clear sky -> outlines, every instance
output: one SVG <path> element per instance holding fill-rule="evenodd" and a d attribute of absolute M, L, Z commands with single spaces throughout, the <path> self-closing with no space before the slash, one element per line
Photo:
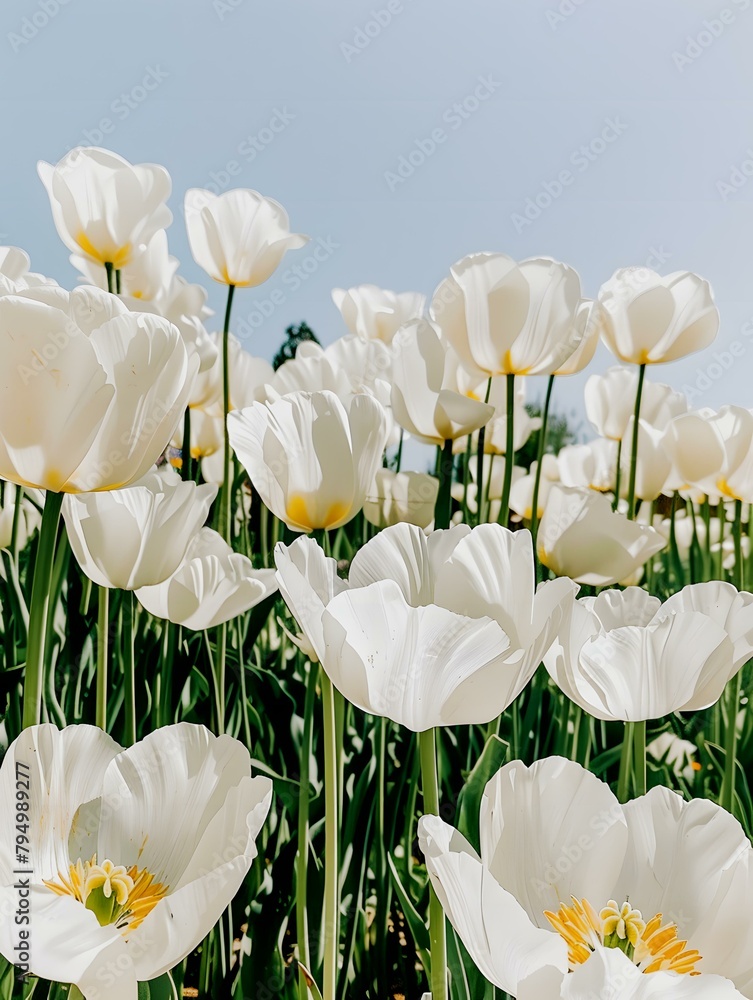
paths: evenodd
<path fill-rule="evenodd" d="M 188 279 L 209 282 L 190 257 L 181 213 L 182 193 L 189 186 L 250 186 L 283 202 L 295 229 L 312 235 L 312 247 L 290 256 L 268 285 L 236 295 L 236 316 L 256 328 L 245 344 L 252 353 L 272 356 L 285 326 L 306 318 L 325 343 L 344 332 L 330 288 L 369 282 L 400 290 L 432 291 L 455 260 L 472 251 L 502 250 L 516 257 L 552 255 L 578 268 L 589 296 L 619 266 L 648 263 L 663 271 L 692 269 L 711 280 L 722 315 L 722 331 L 715 351 L 657 370 L 653 376 L 693 390 L 693 404 L 753 403 L 753 0 L 342 0 L 5 0 L 0 11 L 3 155 L 0 161 L 0 240 L 25 247 L 34 267 L 71 286 L 76 276 L 57 237 L 35 164 L 40 157 L 55 163 L 72 145 L 106 145 L 134 162 L 162 162 L 173 175 L 171 247 Z M 581 376 L 558 387 L 559 407 L 580 407 Z M 263 321 L 258 309 L 273 288 L 281 289 L 285 300 Z M 724 352 L 734 340 L 745 348 L 730 367 Z M 221 310 L 224 289 L 212 286 L 209 304 Z M 600 347 L 595 369 L 607 367 L 609 355 Z"/>

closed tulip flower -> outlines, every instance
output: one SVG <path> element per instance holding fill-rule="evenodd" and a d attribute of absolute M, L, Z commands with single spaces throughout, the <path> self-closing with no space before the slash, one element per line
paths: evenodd
<path fill-rule="evenodd" d="M 71 548 L 84 573 L 99 586 L 131 590 L 162 583 L 178 568 L 190 543 L 204 523 L 217 492 L 217 486 L 183 482 L 173 473 L 168 477 L 152 471 L 131 486 L 120 490 L 66 496 L 63 512 Z"/>
<path fill-rule="evenodd" d="M 549 259 L 530 259 L 519 263 L 502 253 L 480 253 L 467 256 L 452 266 L 450 275 L 437 289 L 431 302 L 431 316 L 442 334 L 453 347 L 468 370 L 487 377 L 505 374 L 552 374 L 561 368 L 579 346 L 584 333 L 575 320 L 581 301 L 580 279 L 577 272 L 565 265 Z"/>
<path fill-rule="evenodd" d="M 635 485 L 635 496 L 646 501 L 653 501 L 664 491 L 670 478 L 672 463 L 664 447 L 664 432 L 656 430 L 650 423 L 641 419 L 639 422 Z M 622 478 L 623 489 L 627 484 L 630 472 L 630 458 L 627 449 L 623 449 L 621 456 Z M 627 430 L 627 440 L 632 442 L 634 420 L 631 416 Z"/>
<path fill-rule="evenodd" d="M 579 305 L 574 318 L 575 334 L 580 337 L 578 345 L 575 350 L 555 372 L 551 373 L 556 376 L 569 376 L 583 371 L 591 362 L 595 354 L 599 341 L 604 320 L 602 308 L 598 302 L 588 299 L 583 299 Z"/>
<path fill-rule="evenodd" d="M 603 437 L 616 441 L 629 440 L 627 429 L 634 412 L 638 375 L 634 369 L 614 365 L 603 374 L 589 376 L 584 391 L 586 415 L 597 432 Z M 685 395 L 662 383 L 656 383 L 646 379 L 644 383 L 641 404 L 641 419 L 661 431 L 667 427 L 671 420 L 687 411 L 688 405 Z"/>
<path fill-rule="evenodd" d="M 540 561 L 558 575 L 567 576 L 579 583 L 597 586 L 608 586 L 628 578 L 666 545 L 666 540 L 654 528 L 630 521 L 622 514 L 614 512 L 607 497 L 589 490 L 553 485 L 537 538 L 537 548 Z"/>
<path fill-rule="evenodd" d="M 250 189 L 233 189 L 216 196 L 210 190 L 190 189 L 185 194 L 185 214 L 188 237 L 194 259 L 214 280 L 227 285 L 242 287 L 256 286 L 267 280 L 277 268 L 288 250 L 302 248 L 309 238 L 290 232 L 287 213 L 279 203 Z"/>
<path fill-rule="evenodd" d="M 417 292 L 398 293 L 369 284 L 365 284 L 347 289 L 335 288 L 332 292 L 332 298 L 350 332 L 365 340 L 378 340 L 389 345 L 400 327 L 421 316 L 425 305 L 425 296 Z"/>
<path fill-rule="evenodd" d="M 154 164 L 133 165 L 113 152 L 95 147 L 76 147 L 65 155 L 55 167 L 43 161 L 38 162 L 38 172 L 49 196 L 54 222 L 61 239 L 74 255 L 82 255 L 95 263 L 121 269 L 142 252 L 156 232 L 167 227 L 173 216 L 165 204 L 171 190 L 170 176 L 165 168 Z"/>
<path fill-rule="evenodd" d="M 602 335 L 606 345 L 619 360 L 640 365 L 670 362 L 699 351 L 713 343 L 719 329 L 719 314 L 708 282 L 691 272 L 676 272 L 663 276 L 646 267 L 632 267 L 619 270 L 600 289 L 598 299 L 606 314 Z"/>
<path fill-rule="evenodd" d="M 406 325 L 397 333 L 393 342 L 393 371 L 391 399 L 394 416 L 398 423 L 413 436 L 424 443 L 441 446 L 447 441 L 466 436 L 487 423 L 495 413 L 494 407 L 460 392 L 456 377 L 457 364 L 448 345 L 429 321 L 422 319 Z"/>
<path fill-rule="evenodd" d="M 185 723 L 160 729 L 125 751 L 98 727 L 79 725 L 60 730 L 51 724 L 27 728 L 9 748 L 0 770 L 0 801 L 15 801 L 19 772 L 29 779 L 30 795 L 23 822 L 27 825 L 29 927 L 31 974 L 48 980 L 75 984 L 87 1000 L 108 996 L 118 1000 L 138 1000 L 139 984 L 159 977 L 177 965 L 202 942 L 235 896 L 258 853 L 255 843 L 271 806 L 272 782 L 266 777 L 252 776 L 249 752 L 240 742 L 228 736 L 215 737 L 205 727 Z M 0 825 L 0 906 L 6 914 L 18 906 L 16 810 L 4 808 Z M 10 962 L 18 961 L 18 926 L 5 917 L 0 923 L 0 953 Z"/>
<path fill-rule="evenodd" d="M 373 483 L 367 494 L 363 509 L 364 516 L 368 522 L 382 529 L 402 522 L 426 528 L 433 522 L 439 482 L 435 477 L 424 473 L 412 472 L 395 472 L 385 468 L 377 470 Z"/>
<path fill-rule="evenodd" d="M 195 631 L 204 630 L 224 623 L 244 613 L 275 592 L 274 570 L 256 569 L 246 556 L 233 551 L 217 532 L 209 528 L 202 528 L 191 541 L 184 557 L 173 574 L 157 586 L 144 586 L 136 591 L 136 596 L 144 608 L 156 617 L 165 619 Z"/>
<path fill-rule="evenodd" d="M 245 350 L 240 340 L 230 333 L 228 337 L 229 377 L 229 405 L 231 410 L 243 408 L 252 404 L 262 391 L 264 386 L 274 380 L 275 374 L 271 364 L 264 359 L 252 355 Z M 191 405 L 202 409 L 214 416 L 222 418 L 223 414 L 222 389 L 223 383 L 222 334 L 214 332 L 208 337 L 214 348 L 216 360 L 209 369 L 199 375 L 194 384 L 191 401 Z"/>
<path fill-rule="evenodd" d="M 158 315 L 131 313 L 116 297 L 92 288 L 78 288 L 69 294 L 60 288 L 40 287 L 15 295 L 0 297 L 0 358 L 2 362 L 3 391 L 0 395 L 0 476 L 21 485 L 68 493 L 113 489 L 131 483 L 147 472 L 163 452 L 187 403 L 198 365 L 198 357 L 190 357 L 178 329 Z"/>
<path fill-rule="evenodd" d="M 567 445 L 560 450 L 556 458 L 562 484 L 567 487 L 587 488 L 601 492 L 606 492 L 615 489 L 617 461 L 617 445 L 615 441 L 604 438 L 599 438 L 582 445 Z"/>
<path fill-rule="evenodd" d="M 293 530 L 306 532 L 322 528 L 331 529 L 347 523 L 360 511 L 381 461 L 387 437 L 387 423 L 383 407 L 369 395 L 356 395 L 347 410 L 332 391 L 290 393 L 266 404 L 258 403 L 229 415 L 228 422 L 231 445 L 249 475 L 252 484 L 267 507 Z"/>
<path fill-rule="evenodd" d="M 753 850 L 738 821 L 710 800 L 683 801 L 676 793 L 660 787 L 622 806 L 606 784 L 574 762 L 552 756 L 527 767 L 519 760 L 506 765 L 489 780 L 482 795 L 479 819 L 480 852 L 439 816 L 423 816 L 419 822 L 419 841 L 432 883 L 448 918 L 481 972 L 493 984 L 520 1000 L 588 1000 L 614 998 L 724 1000 L 753 994 L 750 954 L 753 946 L 748 896 L 753 882 Z"/>
<path fill-rule="evenodd" d="M 720 609 L 715 617 L 695 610 L 693 598 L 675 595 L 675 603 L 663 605 L 640 588 L 630 587 L 623 592 L 604 591 L 596 598 L 583 598 L 575 602 L 570 619 L 563 624 L 558 641 L 543 659 L 551 677 L 570 699 L 596 718 L 613 721 L 638 722 L 661 718 L 676 711 L 695 711 L 714 704 L 743 662 L 736 666 L 732 639 L 724 624 L 727 616 Z M 749 602 L 753 595 L 748 595 L 732 613 L 732 627 L 744 633 L 739 636 L 747 657 L 753 649 L 743 631 L 751 629 Z M 696 603 L 708 607 L 709 596 L 697 595 Z M 734 602 L 725 594 L 727 612 Z"/>
<path fill-rule="evenodd" d="M 738 406 L 724 406 L 719 411 L 703 410 L 681 415 L 670 423 L 664 438 L 664 447 L 672 462 L 672 480 L 677 489 L 695 487 L 705 494 L 753 503 L 753 412 Z"/>

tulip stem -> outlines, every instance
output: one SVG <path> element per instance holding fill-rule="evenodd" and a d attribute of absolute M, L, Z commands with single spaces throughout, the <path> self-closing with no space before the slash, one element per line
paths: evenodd
<path fill-rule="evenodd" d="M 110 262 L 105 262 L 104 266 L 106 271 L 107 287 L 108 292 L 113 294 L 115 293 L 114 272 L 113 264 Z"/>
<path fill-rule="evenodd" d="M 484 467 L 485 425 L 479 428 L 477 446 L 477 465 L 476 486 L 477 520 L 478 524 L 484 523 L 485 518 L 484 503 L 483 473 Z M 487 381 L 484 403 L 488 404 L 490 396 L 492 384 L 491 376 Z"/>
<path fill-rule="evenodd" d="M 181 452 L 181 472 L 183 481 L 191 481 L 193 477 L 192 473 L 191 440 L 191 418 L 190 407 L 187 406 L 184 414 L 183 429 L 183 436 Z"/>
<path fill-rule="evenodd" d="M 224 445 L 223 480 L 219 525 L 220 533 L 226 541 L 230 542 L 232 521 L 231 502 L 232 498 L 231 463 L 229 436 L 227 418 L 230 411 L 229 337 L 230 319 L 235 286 L 229 283 L 223 329 L 222 348 L 223 380 L 223 423 Z"/>
<path fill-rule="evenodd" d="M 11 557 L 17 563 L 18 549 L 18 535 L 24 492 L 22 486 L 16 486 L 13 518 L 11 531 L 10 550 Z"/>
<path fill-rule="evenodd" d="M 446 932 L 444 911 L 432 885 L 430 889 L 430 907 L 429 920 L 431 959 L 430 981 L 432 1000 L 447 1000 L 446 943 Z M 424 811 L 424 815 L 439 815 L 439 790 L 436 749 L 436 736 L 434 728 L 418 734 L 419 740 Z"/>
<path fill-rule="evenodd" d="M 319 664 L 308 662 L 304 715 L 304 725 L 300 756 L 300 789 L 297 830 L 296 881 L 296 930 L 298 954 L 298 960 L 307 970 L 311 969 L 308 934 L 307 895 L 309 838 L 310 774 L 310 765 L 313 741 L 313 719 L 319 669 Z M 307 978 L 303 971 L 299 969 L 299 992 L 300 1000 L 309 1000 Z"/>
<path fill-rule="evenodd" d="M 124 741 L 126 746 L 135 744 L 137 737 L 135 691 L 134 623 L 135 601 L 133 591 L 124 591 L 123 608 L 124 691 L 125 727 Z"/>
<path fill-rule="evenodd" d="M 639 424 L 642 396 L 645 377 L 646 365 L 642 363 L 639 367 L 638 383 L 636 393 L 631 450 L 631 457 L 629 479 L 627 518 L 632 521 L 635 517 L 635 496 L 639 432 Z"/>
<path fill-rule="evenodd" d="M 509 519 L 509 503 L 514 463 L 514 408 L 515 374 L 510 372 L 506 376 L 506 447 L 503 486 L 498 522 L 507 527 Z"/>
<path fill-rule="evenodd" d="M 732 814 L 734 807 L 737 739 L 737 719 L 741 690 L 741 674 L 739 670 L 732 679 L 728 682 L 725 695 L 727 702 L 727 713 L 725 739 L 725 764 L 720 805 Z M 738 590 L 742 590 L 744 585 L 744 572 L 742 552 L 742 500 L 735 499 L 734 541 L 735 552 L 734 575 L 734 584 Z"/>
<path fill-rule="evenodd" d="M 615 483 L 614 498 L 612 506 L 613 511 L 617 510 L 619 499 L 621 483 L 621 460 L 623 444 L 622 438 L 619 438 L 617 445 L 616 465 L 615 474 Z"/>
<path fill-rule="evenodd" d="M 646 757 L 646 720 L 633 723 L 633 734 L 632 738 L 633 748 L 634 791 L 636 796 L 646 795 L 647 780 Z"/>
<path fill-rule="evenodd" d="M 325 942 L 323 987 L 322 994 L 323 1000 L 336 1000 L 337 981 L 339 960 L 339 814 L 337 730 L 334 686 L 325 671 L 320 671 L 322 695 L 325 768 L 325 878 L 324 905 L 324 936 Z"/>
<path fill-rule="evenodd" d="M 553 374 L 549 376 L 542 415 L 542 423 L 539 433 L 536 460 L 537 464 L 534 485 L 531 512 L 531 532 L 533 544 L 534 559 L 536 562 L 536 543 L 538 527 L 538 502 L 542 470 L 542 463 L 545 450 L 549 411 L 555 376 Z"/>
<path fill-rule="evenodd" d="M 95 721 L 97 726 L 106 732 L 107 728 L 108 672 L 109 644 L 109 587 L 98 586 L 97 650 L 96 707 Z"/>
<path fill-rule="evenodd" d="M 29 618 L 24 687 L 23 728 L 41 723 L 41 700 L 44 671 L 46 631 L 57 531 L 64 494 L 47 491 L 35 560 Z"/>
<path fill-rule="evenodd" d="M 632 746 L 633 724 L 627 721 L 624 725 L 622 748 L 620 760 L 617 794 L 618 801 L 621 803 L 627 802 L 629 795 L 629 789 L 631 770 L 631 756 Z"/>
<path fill-rule="evenodd" d="M 435 528 L 440 529 L 448 528 L 451 522 L 452 502 L 451 490 L 453 474 L 453 439 L 447 439 L 439 454 L 438 468 L 439 476 L 439 487 L 435 510 Z"/>

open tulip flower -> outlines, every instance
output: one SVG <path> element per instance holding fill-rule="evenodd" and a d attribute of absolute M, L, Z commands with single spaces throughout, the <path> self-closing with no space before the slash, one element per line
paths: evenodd
<path fill-rule="evenodd" d="M 467 256 L 452 266 L 450 274 L 435 291 L 431 305 L 431 316 L 443 336 L 452 346 L 468 370 L 487 377 L 505 374 L 552 374 L 561 368 L 577 349 L 586 332 L 575 320 L 581 301 L 580 279 L 576 271 L 551 259 L 532 259 L 518 263 L 503 253 L 480 253 Z"/>
<path fill-rule="evenodd" d="M 347 410 L 335 394 L 329 391 L 291 393 L 267 403 L 258 403 L 229 415 L 228 424 L 231 445 L 267 507 L 293 530 L 306 532 L 322 528 L 335 528 L 350 521 L 361 509 L 381 460 L 387 437 L 387 420 L 381 404 L 370 395 L 355 395 Z"/>
<path fill-rule="evenodd" d="M 290 232 L 287 213 L 279 203 L 250 189 L 233 189 L 218 195 L 203 189 L 189 189 L 185 196 L 185 216 L 189 242 L 194 259 L 216 282 L 239 287 L 251 287 L 263 283 L 274 273 L 288 250 L 302 248 L 308 241 L 308 237 Z"/>
<path fill-rule="evenodd" d="M 0 353 L 3 391 L 0 395 L 0 476 L 18 484 L 59 492 L 85 492 L 117 488 L 140 478 L 157 462 L 186 406 L 199 363 L 197 355 L 190 356 L 178 329 L 159 315 L 129 312 L 116 297 L 94 288 L 82 287 L 69 293 L 57 287 L 43 286 L 14 295 L 0 296 Z"/>
<path fill-rule="evenodd" d="M 719 316 L 709 284 L 697 275 L 689 272 L 675 272 L 663 277 L 645 266 L 620 269 L 601 287 L 598 298 L 605 314 L 602 335 L 603 342 L 620 360 L 640 365 L 670 362 L 699 351 L 713 343 L 719 328 Z"/>
<path fill-rule="evenodd" d="M 703 410 L 680 415 L 669 424 L 664 439 L 664 447 L 672 462 L 674 481 L 678 488 L 694 487 L 708 495 L 749 502 L 753 502 L 753 412 L 740 406 L 727 405 L 717 411 Z"/>
<path fill-rule="evenodd" d="M 50 724 L 28 728 L 11 746 L 0 769 L 0 799 L 5 803 L 15 799 L 18 766 L 28 778 L 31 796 L 27 810 L 32 974 L 77 986 L 88 1000 L 109 996 L 115 1000 L 138 1000 L 138 982 L 152 980 L 172 968 L 202 941 L 235 895 L 257 853 L 255 842 L 271 806 L 272 784 L 267 777 L 252 777 L 248 750 L 229 736 L 214 737 L 205 727 L 184 723 L 158 730 L 125 751 L 101 730 L 90 726 L 71 726 L 61 731 Z M 0 823 L 0 907 L 5 914 L 18 902 L 15 811 L 6 807 Z M 0 920 L 0 953 L 12 962 L 16 941 L 12 919 Z"/>
<path fill-rule="evenodd" d="M 108 264 L 117 269 L 123 268 L 144 249 L 156 232 L 167 227 L 172 222 L 172 215 L 165 203 L 171 192 L 171 180 L 166 168 L 152 164 L 133 165 L 116 153 L 96 147 L 75 147 L 54 166 L 40 160 L 37 171 L 49 195 L 53 218 L 60 238 L 73 252 L 101 265 Z"/>
<path fill-rule="evenodd" d="M 581 598 L 574 603 L 571 616 L 562 626 L 558 641 L 543 658 L 551 677 L 570 699 L 596 718 L 634 722 L 657 719 L 677 711 L 695 711 L 716 703 L 728 682 L 753 653 L 753 594 L 739 593 L 731 584 L 709 583 L 683 589 L 664 604 L 638 587 L 629 587 L 624 591 L 605 590 L 595 598 Z"/>
<path fill-rule="evenodd" d="M 202 528 L 192 539 L 182 560 L 175 571 L 162 582 L 152 586 L 140 586 L 135 595 L 144 608 L 158 618 L 163 618 L 192 630 L 204 630 L 224 623 L 252 608 L 275 592 L 276 588 L 273 570 L 255 569 L 250 559 L 240 553 L 234 552 L 218 533 L 209 528 Z"/>
<path fill-rule="evenodd" d="M 63 513 L 72 550 L 83 571 L 97 585 L 131 590 L 162 583 L 177 569 L 190 543 L 204 523 L 217 492 L 215 485 L 181 481 L 174 473 L 166 477 L 154 471 L 149 473 L 130 487 L 119 490 L 66 496 L 63 505 Z"/>
<path fill-rule="evenodd" d="M 555 484 L 551 489 L 537 539 L 537 553 L 542 563 L 559 575 L 569 577 L 579 583 L 597 586 L 608 586 L 628 578 L 666 545 L 666 539 L 652 527 L 628 520 L 623 514 L 612 511 L 612 505 L 607 497 L 588 489 L 568 488 Z"/>
<path fill-rule="evenodd" d="M 701 800 L 686 801 L 661 786 L 622 806 L 606 784 L 574 762 L 552 756 L 527 767 L 519 760 L 502 767 L 486 785 L 479 810 L 480 854 L 458 831 L 437 816 L 424 816 L 419 823 L 419 838 L 431 880 L 449 919 L 484 977 L 519 1000 L 552 1000 L 556 998 L 657 997 L 736 997 L 733 987 L 715 977 L 728 978 L 745 998 L 753 996 L 751 894 L 753 883 L 753 849 L 738 822 L 714 803 Z M 604 986 L 622 984 L 617 993 L 602 992 Z"/>
<path fill-rule="evenodd" d="M 365 284 L 347 289 L 335 288 L 332 292 L 332 299 L 339 310 L 350 332 L 365 340 L 378 340 L 386 344 L 390 344 L 399 328 L 422 315 L 425 304 L 425 296 L 417 292 L 398 293 L 369 284 Z"/>

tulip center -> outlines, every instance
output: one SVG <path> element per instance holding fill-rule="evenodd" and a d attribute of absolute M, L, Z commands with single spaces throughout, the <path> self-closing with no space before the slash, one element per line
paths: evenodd
<path fill-rule="evenodd" d="M 561 904 L 557 914 L 546 910 L 545 915 L 554 929 L 567 943 L 570 969 L 585 963 L 597 947 L 619 949 L 646 974 L 661 971 L 697 975 L 696 966 L 702 958 L 697 951 L 687 948 L 687 941 L 679 939 L 677 925 L 671 922 L 664 923 L 661 912 L 645 922 L 640 911 L 631 906 L 627 900 L 620 907 L 613 899 L 598 913 L 587 900 L 572 899 L 572 905 Z"/>
<path fill-rule="evenodd" d="M 83 862 L 79 859 L 76 864 L 70 865 L 67 875 L 59 872 L 56 879 L 43 882 L 50 889 L 60 896 L 71 896 L 95 914 L 100 926 L 115 925 L 124 936 L 137 928 L 156 905 L 169 891 L 167 886 L 156 881 L 153 874 L 136 866 L 126 867 L 113 864 L 110 860 L 105 860 L 99 865 L 95 854 L 90 861 Z"/>

